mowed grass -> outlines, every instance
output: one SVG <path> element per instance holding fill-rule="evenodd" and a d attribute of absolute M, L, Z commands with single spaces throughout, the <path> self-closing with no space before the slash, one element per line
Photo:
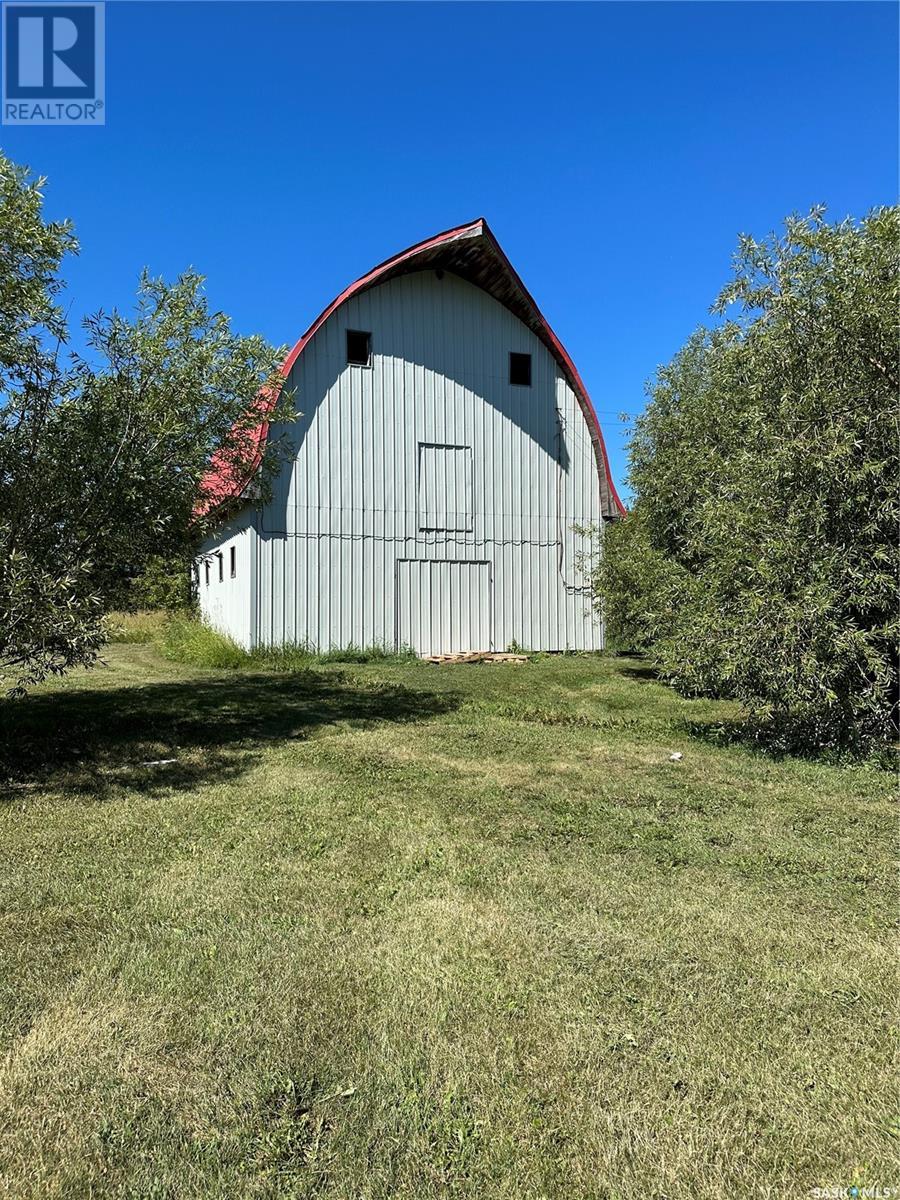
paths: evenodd
<path fill-rule="evenodd" d="M 767 756 L 702 735 L 735 715 L 726 705 L 679 700 L 642 663 L 609 657 L 542 658 L 525 666 L 435 667 L 418 663 L 331 664 L 297 672 L 201 669 L 165 660 L 151 642 L 110 646 L 107 665 L 3 705 L 0 895 L 0 1194 L 11 1197 L 609 1198 L 796 1197 L 814 1187 L 898 1184 L 889 1037 L 895 1015 L 892 775 Z"/>

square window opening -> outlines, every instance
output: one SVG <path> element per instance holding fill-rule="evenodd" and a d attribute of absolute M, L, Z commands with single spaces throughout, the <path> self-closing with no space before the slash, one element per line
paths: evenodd
<path fill-rule="evenodd" d="M 367 332 L 347 329 L 346 333 L 347 345 L 347 363 L 351 365 L 369 366 L 371 362 L 371 333 Z"/>
<path fill-rule="evenodd" d="M 513 385 L 530 387 L 532 382 L 531 365 L 531 355 L 526 353 L 510 352 L 509 357 L 509 382 Z"/>

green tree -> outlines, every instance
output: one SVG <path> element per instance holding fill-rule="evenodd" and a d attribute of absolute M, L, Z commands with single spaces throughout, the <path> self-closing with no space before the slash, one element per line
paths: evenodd
<path fill-rule="evenodd" d="M 274 422 L 292 418 L 290 399 L 279 392 L 282 352 L 260 338 L 233 334 L 227 317 L 207 306 L 201 275 L 188 271 L 171 285 L 145 274 L 140 280 L 134 316 L 102 312 L 85 320 L 87 351 L 72 353 L 60 304 L 60 262 L 77 248 L 70 226 L 42 219 L 42 181 L 0 155 L 0 603 L 0 682 L 16 691 L 48 674 L 93 661 L 103 640 L 103 615 L 126 581 L 155 556 L 188 558 L 214 516 L 201 508 L 201 483 L 214 455 L 239 479 L 254 466 L 262 411 Z M 255 477 L 263 491 L 280 459 L 281 442 L 268 438 Z"/>
<path fill-rule="evenodd" d="M 183 613 L 193 608 L 195 600 L 190 560 L 182 554 L 167 556 L 154 554 L 134 576 L 123 579 L 121 593 L 115 597 L 115 607 L 124 611 L 149 610 L 160 610 Z"/>
<path fill-rule="evenodd" d="M 896 731 L 898 530 L 900 495 L 897 455 L 899 209 L 882 207 L 860 222 L 826 223 L 822 209 L 787 221 L 783 236 L 740 240 L 733 279 L 713 307 L 721 315 L 737 304 L 738 317 L 713 330 L 700 330 L 651 385 L 647 410 L 637 423 L 630 446 L 630 482 L 636 499 L 630 515 L 608 536 L 594 591 L 615 637 L 654 656 L 665 676 L 686 694 L 722 694 L 742 700 L 760 731 L 783 746 L 865 748 Z"/>

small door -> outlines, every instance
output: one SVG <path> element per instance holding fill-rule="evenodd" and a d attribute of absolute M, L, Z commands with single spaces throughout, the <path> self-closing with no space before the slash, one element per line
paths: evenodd
<path fill-rule="evenodd" d="M 421 655 L 443 654 L 491 650 L 491 571 L 489 562 L 438 560 L 397 560 L 397 610 L 396 623 L 398 648 L 409 647 Z"/>

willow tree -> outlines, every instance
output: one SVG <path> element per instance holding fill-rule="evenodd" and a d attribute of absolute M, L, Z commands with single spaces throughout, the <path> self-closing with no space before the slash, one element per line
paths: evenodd
<path fill-rule="evenodd" d="M 0 155 L 0 688 L 17 691 L 50 673 L 93 662 L 103 641 L 103 615 L 124 580 L 154 555 L 188 554 L 203 530 L 197 515 L 200 482 L 213 454 L 226 454 L 236 471 L 256 446 L 259 397 L 277 395 L 281 352 L 261 338 L 236 336 L 226 316 L 209 308 L 201 276 L 189 271 L 172 284 L 142 275 L 133 314 L 100 313 L 85 319 L 85 352 L 72 353 L 61 301 L 61 263 L 78 250 L 71 224 L 43 220 L 42 180 Z M 270 441 L 258 474 L 263 483 L 278 459 L 279 443 Z M 287 397 L 268 410 L 273 420 L 286 415 Z"/>
<path fill-rule="evenodd" d="M 699 331 L 650 386 L 648 407 L 637 423 L 630 446 L 630 482 L 636 499 L 630 514 L 609 536 L 594 592 L 621 643 L 648 651 L 682 693 L 734 696 L 749 710 L 758 729 L 784 746 L 865 748 L 896 734 L 898 532 L 900 489 L 897 455 L 899 209 L 881 207 L 862 220 L 827 224 L 822 209 L 787 221 L 783 236 L 740 240 L 733 277 L 712 310 L 726 319 L 717 329 Z"/>

